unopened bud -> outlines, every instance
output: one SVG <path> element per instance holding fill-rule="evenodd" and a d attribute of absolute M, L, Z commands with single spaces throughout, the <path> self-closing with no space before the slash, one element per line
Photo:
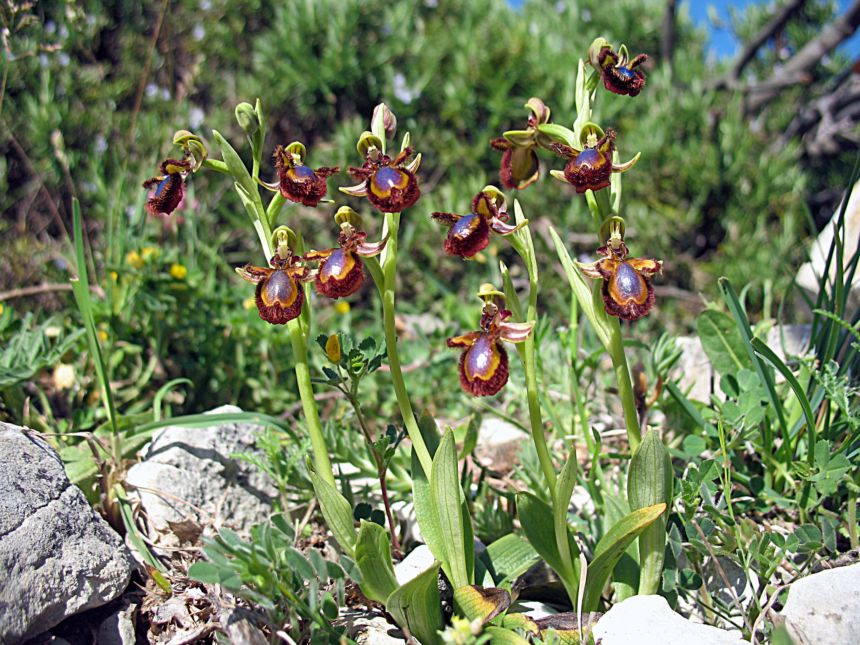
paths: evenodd
<path fill-rule="evenodd" d="M 238 123 L 243 130 L 248 136 L 252 136 L 259 128 L 259 123 L 257 114 L 253 106 L 245 101 L 236 106 L 235 111 L 235 116 Z"/>

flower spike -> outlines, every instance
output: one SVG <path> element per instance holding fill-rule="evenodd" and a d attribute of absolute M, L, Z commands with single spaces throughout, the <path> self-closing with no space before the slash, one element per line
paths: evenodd
<path fill-rule="evenodd" d="M 662 261 L 639 258 L 628 258 L 629 251 L 620 235 L 612 235 L 606 245 L 598 248 L 597 253 L 606 257 L 593 263 L 579 265 L 584 275 L 590 278 L 603 280 L 602 292 L 606 313 L 624 320 L 634 321 L 648 314 L 655 301 L 654 289 L 651 283 L 651 277 L 662 272 Z"/>
<path fill-rule="evenodd" d="M 406 163 L 413 150 L 408 146 L 394 159 L 383 153 L 376 145 L 371 145 L 366 148 L 365 161 L 361 168 L 351 167 L 348 171 L 358 180 L 363 180 L 360 184 L 350 187 L 340 187 L 341 192 L 354 196 L 366 196 L 373 206 L 382 212 L 400 212 L 414 205 L 420 197 L 420 191 L 415 173 L 420 162 L 420 155 L 416 156 L 411 163 Z"/>
<path fill-rule="evenodd" d="M 279 244 L 277 254 L 270 260 L 271 268 L 248 265 L 236 268 L 236 272 L 244 279 L 256 285 L 255 300 L 260 318 L 271 324 L 285 324 L 300 314 L 305 299 L 304 290 L 299 283 L 312 278 L 306 267 L 300 265 L 301 257 L 293 255 L 287 244 Z"/>
<path fill-rule="evenodd" d="M 645 85 L 646 79 L 639 66 L 649 58 L 646 54 L 641 54 L 630 60 L 626 46 L 622 45 L 617 53 L 605 39 L 599 37 L 592 44 L 589 50 L 590 61 L 601 76 L 606 89 L 614 93 L 621 95 L 637 96 Z"/>
<path fill-rule="evenodd" d="M 359 289 L 364 281 L 363 263 L 361 257 L 371 257 L 381 253 L 388 239 L 386 238 L 377 243 L 366 243 L 367 233 L 356 230 L 350 223 L 344 223 L 338 239 L 339 247 L 320 251 L 310 251 L 303 256 L 306 261 L 319 261 L 319 266 L 314 275 L 317 293 L 335 299 L 351 295 Z"/>
<path fill-rule="evenodd" d="M 488 245 L 491 230 L 501 235 L 509 235 L 523 226 L 526 222 L 516 226 L 506 225 L 507 216 L 504 195 L 495 186 L 488 186 L 473 198 L 471 212 L 465 215 L 437 212 L 432 213 L 432 218 L 450 227 L 450 229 L 443 246 L 446 253 L 450 255 L 457 255 L 463 258 L 471 258 Z"/>
<path fill-rule="evenodd" d="M 500 168 L 500 181 L 505 188 L 522 190 L 539 179 L 539 163 L 536 151 L 538 144 L 538 127 L 549 122 L 551 113 L 549 108 L 539 99 L 533 97 L 526 103 L 526 107 L 531 111 L 525 130 L 506 131 L 502 136 L 489 141 L 492 147 L 503 152 Z"/>
<path fill-rule="evenodd" d="M 146 210 L 153 215 L 169 215 L 178 207 L 184 196 L 184 176 L 191 171 L 192 166 L 191 161 L 168 158 L 163 161 L 160 167 L 162 175 L 147 179 L 142 186 L 147 189 L 155 188 L 154 193 L 147 199 Z"/>
<path fill-rule="evenodd" d="M 593 124 L 587 124 L 583 129 L 583 150 L 577 150 L 561 143 L 554 143 L 551 147 L 558 154 L 569 159 L 563 171 L 550 171 L 553 176 L 574 186 L 577 193 L 583 193 L 587 190 L 596 191 L 610 186 L 611 173 L 628 171 L 638 160 L 638 155 L 625 164 L 614 164 L 612 160 L 616 135 L 615 131 L 610 128 L 604 134 L 600 128 Z"/>
<path fill-rule="evenodd" d="M 279 181 L 271 183 L 260 182 L 263 186 L 272 190 L 278 190 L 285 199 L 302 204 L 309 207 L 316 207 L 325 196 L 327 192 L 326 178 L 340 171 L 339 167 L 321 167 L 314 170 L 303 162 L 307 152 L 305 146 L 299 142 L 294 142 L 287 146 L 277 146 L 274 152 L 275 166 Z"/>
<path fill-rule="evenodd" d="M 447 343 L 449 347 L 463 350 L 458 367 L 461 387 L 467 393 L 477 396 L 489 396 L 498 393 L 507 382 L 509 374 L 508 354 L 500 341 L 522 342 L 527 339 L 533 328 L 533 323 L 510 323 L 505 320 L 511 316 L 511 311 L 502 309 L 489 299 L 483 306 L 480 324 L 481 329 L 448 339 Z"/>

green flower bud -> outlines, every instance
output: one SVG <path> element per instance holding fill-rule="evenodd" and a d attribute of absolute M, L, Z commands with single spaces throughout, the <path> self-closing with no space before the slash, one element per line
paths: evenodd
<path fill-rule="evenodd" d="M 245 133 L 250 136 L 257 132 L 260 126 L 257 113 L 254 106 L 246 102 L 242 102 L 235 107 L 235 116 L 238 123 Z"/>
<path fill-rule="evenodd" d="M 397 129 L 397 120 L 394 114 L 386 104 L 382 103 L 375 107 L 371 121 L 371 130 L 377 137 L 383 140 L 393 140 Z"/>

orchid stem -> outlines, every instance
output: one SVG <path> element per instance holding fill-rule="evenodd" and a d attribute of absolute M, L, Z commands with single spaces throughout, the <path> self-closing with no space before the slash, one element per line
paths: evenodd
<path fill-rule="evenodd" d="M 548 484 L 551 499 L 555 498 L 556 475 L 546 441 L 540 407 L 537 378 L 535 343 L 536 331 L 533 331 L 524 342 L 523 355 L 529 413 L 532 437 L 541 467 Z M 527 314 L 527 321 L 537 321 L 537 301 L 538 291 L 537 270 L 530 267 L 529 272 L 529 300 Z"/>
<path fill-rule="evenodd" d="M 399 356 L 397 350 L 397 337 L 395 325 L 396 261 L 400 217 L 400 213 L 385 213 L 385 223 L 388 239 L 382 262 L 383 283 L 382 297 L 384 332 L 390 371 L 398 404 L 406 429 L 422 468 L 429 478 L 431 472 L 432 460 L 417 423 L 403 378 Z"/>

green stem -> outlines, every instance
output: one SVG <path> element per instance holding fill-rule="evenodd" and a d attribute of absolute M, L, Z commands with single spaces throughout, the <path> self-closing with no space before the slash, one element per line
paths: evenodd
<path fill-rule="evenodd" d="M 330 484 L 336 488 L 335 480 L 312 387 L 308 362 L 307 345 L 300 321 L 296 318 L 288 322 L 288 326 L 295 362 L 295 370 L 303 411 L 311 441 L 315 468 L 318 474 Z"/>
<path fill-rule="evenodd" d="M 617 318 L 612 318 L 612 334 L 607 349 L 614 367 L 619 395 L 622 405 L 630 450 L 631 454 L 635 453 L 641 441 L 641 436 L 638 413 L 630 374 L 623 345 L 620 324 Z"/>
<path fill-rule="evenodd" d="M 535 345 L 536 332 L 534 330 L 524 343 L 522 355 L 524 363 L 528 404 L 532 438 L 543 472 L 548 484 L 551 498 L 555 499 L 556 475 L 546 441 L 540 407 L 538 390 Z M 529 265 L 529 280 L 530 284 L 527 317 L 527 321 L 537 321 L 537 301 L 538 291 L 537 268 L 527 261 Z"/>
<path fill-rule="evenodd" d="M 400 213 L 385 213 L 385 226 L 388 236 L 382 267 L 383 280 L 382 297 L 384 332 L 390 371 L 398 404 L 406 429 L 422 468 L 429 478 L 431 472 L 432 460 L 415 418 L 403 377 L 397 347 L 397 337 L 395 325 L 396 261 Z"/>

